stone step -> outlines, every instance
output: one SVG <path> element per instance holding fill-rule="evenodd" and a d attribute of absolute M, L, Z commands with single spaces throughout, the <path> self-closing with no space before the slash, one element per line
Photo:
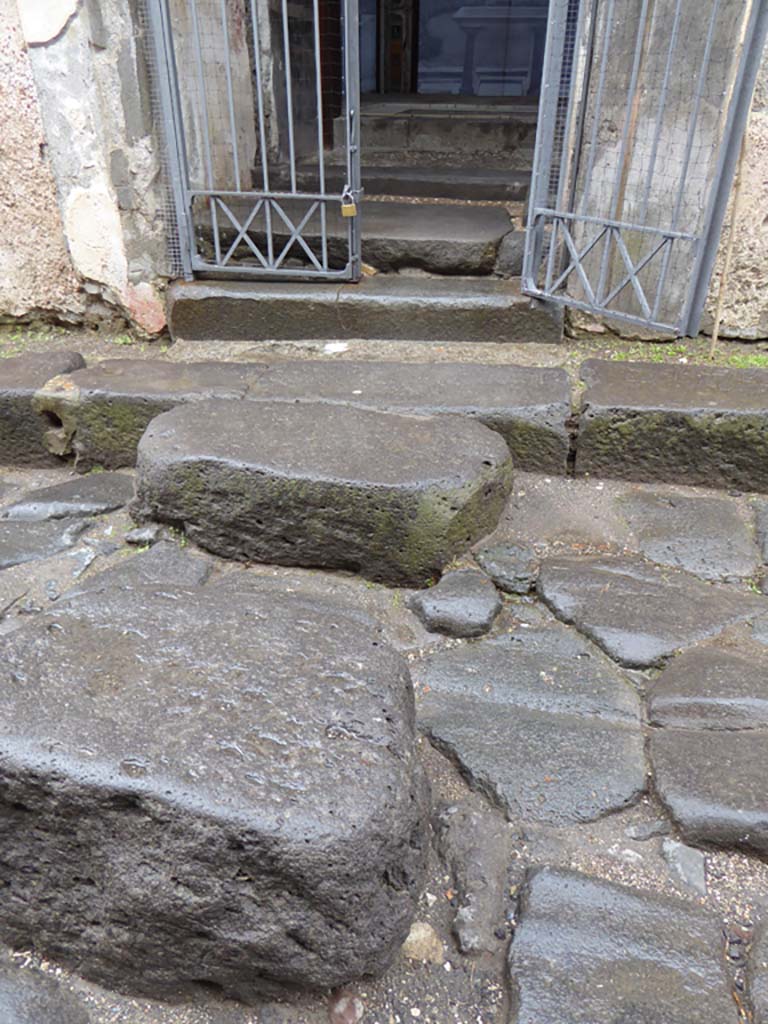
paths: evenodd
<path fill-rule="evenodd" d="M 421 890 L 428 847 L 426 786 L 416 754 L 413 690 L 406 661 L 383 641 L 377 622 L 330 601 L 240 581 L 236 594 L 228 584 L 127 583 L 112 575 L 103 587 L 97 575 L 50 611 L 33 616 L 4 639 L 0 683 L 3 717 L 0 775 L 0 883 L 3 893 L 0 940 L 54 959 L 103 985 L 151 997 L 208 996 L 213 992 L 252 1003 L 262 994 L 297 987 L 324 990 L 386 970 L 406 937 Z M 39 1016 L 20 1018 L 24 1024 L 82 1023 L 82 1016 L 48 1016 L 41 1002 Z M 0 1008 L 6 986 L 0 972 Z"/>
<path fill-rule="evenodd" d="M 486 275 L 493 272 L 502 239 L 516 227 L 504 205 L 487 206 L 422 202 L 415 203 L 366 200 L 359 209 L 363 262 L 383 272 L 407 268 L 418 268 L 434 274 L 459 275 Z M 327 248 L 330 268 L 341 270 L 347 263 L 349 222 L 341 216 L 341 204 L 330 204 L 327 209 Z M 319 211 L 310 220 L 302 233 L 303 240 L 317 256 L 322 250 L 321 222 Z M 275 215 L 272 219 L 273 244 L 278 252 L 288 243 L 291 234 L 283 221 Z M 250 236 L 262 252 L 267 251 L 264 215 L 260 214 L 252 222 Z M 282 202 L 281 206 L 293 223 L 298 223 L 307 211 L 306 203 L 289 199 Z M 240 223 L 247 222 L 253 205 L 246 201 L 231 200 L 228 205 Z M 233 225 L 220 217 L 219 226 L 221 243 L 226 250 L 237 238 Z M 308 258 L 300 246 L 294 245 L 289 258 L 309 265 Z M 213 259 L 213 242 L 210 227 L 206 227 L 208 254 Z M 243 259 L 258 262 L 256 257 L 243 247 L 241 251 Z"/>
<path fill-rule="evenodd" d="M 582 378 L 587 386 L 582 401 L 575 471 L 582 473 L 640 481 L 661 481 L 768 492 L 768 374 L 763 370 L 589 360 L 582 365 Z"/>
<path fill-rule="evenodd" d="M 519 281 L 461 277 L 449 278 L 380 274 L 355 284 L 332 284 L 285 282 L 175 282 L 168 290 L 168 322 L 174 337 L 189 340 L 266 340 L 277 341 L 343 339 L 479 342 L 524 342 L 557 343 L 562 342 L 563 309 L 548 307 L 521 294 Z"/>
<path fill-rule="evenodd" d="M 225 402 L 215 400 L 180 406 L 154 419 L 139 443 L 134 516 L 139 522 L 154 520 L 182 527 L 197 544 L 223 557 L 285 565 L 342 569 L 397 586 L 422 585 L 440 574 L 445 565 L 495 528 L 512 486 L 512 461 L 503 438 L 483 425 L 466 418 L 414 416 L 334 404 L 282 402 Z"/>
<path fill-rule="evenodd" d="M 425 415 L 454 414 L 478 420 L 504 436 L 517 467 L 541 472 L 566 473 L 570 440 L 567 425 L 571 410 L 569 381 L 564 369 L 455 363 L 433 363 L 286 361 L 267 366 L 257 363 L 178 363 L 123 359 L 107 360 L 63 378 L 55 378 L 35 395 L 35 405 L 46 417 L 63 425 L 51 429 L 50 444 L 58 454 L 74 454 L 78 470 L 135 465 L 138 442 L 152 418 L 178 405 L 213 397 L 233 400 L 308 401 L 357 406 Z"/>

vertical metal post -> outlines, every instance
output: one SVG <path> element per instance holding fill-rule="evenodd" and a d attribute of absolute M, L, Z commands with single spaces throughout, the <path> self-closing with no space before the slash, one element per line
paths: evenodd
<path fill-rule="evenodd" d="M 324 194 L 326 181 L 325 172 L 323 98 L 320 36 L 320 15 L 319 0 L 313 0 L 314 44 L 317 133 L 319 184 L 319 191 Z M 327 220 L 327 205 L 324 201 L 320 205 L 322 267 L 326 271 L 328 267 Z"/>
<path fill-rule="evenodd" d="M 286 100 L 288 122 L 287 126 L 288 132 L 291 189 L 293 193 L 297 193 L 296 156 L 295 148 L 292 73 L 288 11 L 287 0 L 281 0 L 283 39 Z"/>
<path fill-rule="evenodd" d="M 189 180 L 186 156 L 186 145 L 176 81 L 175 56 L 165 0 L 148 0 L 148 20 L 157 71 L 159 99 L 163 118 L 163 131 L 167 155 L 170 184 L 176 217 L 176 227 L 179 233 L 181 263 L 184 276 L 188 281 L 192 279 L 192 268 L 193 234 L 190 209 L 186 197 L 186 190 Z"/>
<path fill-rule="evenodd" d="M 707 211 L 706 229 L 698 250 L 692 288 L 681 320 L 681 331 L 687 336 L 695 336 L 698 332 L 718 251 L 720 236 L 728 204 L 740 150 L 740 140 L 746 128 L 757 78 L 768 33 L 768 3 L 764 0 L 753 0 L 739 69 L 720 151 L 715 181 Z"/>
<path fill-rule="evenodd" d="M 261 64 L 261 45 L 260 32 L 256 7 L 256 0 L 250 0 L 250 6 L 252 29 L 254 44 L 254 59 L 255 85 L 257 93 L 257 117 L 262 173 L 262 183 L 264 192 L 269 193 L 270 189 L 269 156 L 267 142 Z M 274 243 L 272 225 L 272 216 L 271 201 L 266 198 L 264 206 L 265 222 L 267 241 L 268 265 L 272 266 L 274 262 Z"/>
<path fill-rule="evenodd" d="M 220 7 L 222 30 L 225 52 L 224 58 L 228 108 L 233 159 L 235 187 L 237 191 L 241 191 L 241 181 L 237 134 L 236 117 L 231 67 L 231 53 L 227 9 L 226 0 L 220 0 Z"/>
<path fill-rule="evenodd" d="M 209 127 L 209 114 L 204 70 L 202 56 L 201 43 L 196 0 L 190 0 L 190 5 L 196 67 L 202 105 L 201 114 L 205 165 L 208 191 L 214 191 L 214 180 Z M 217 263 L 221 263 L 221 249 L 217 207 L 215 198 L 209 198 L 209 205 L 214 243 Z"/>
<path fill-rule="evenodd" d="M 359 279 L 361 272 L 361 218 L 360 141 L 360 66 L 359 43 L 359 13 L 358 0 L 343 0 L 343 34 L 346 106 L 347 152 L 347 180 L 358 207 L 358 215 L 349 219 L 348 233 L 351 271 L 353 281 Z"/>

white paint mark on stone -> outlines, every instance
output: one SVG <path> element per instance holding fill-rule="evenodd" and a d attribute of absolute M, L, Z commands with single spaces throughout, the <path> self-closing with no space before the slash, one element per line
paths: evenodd
<path fill-rule="evenodd" d="M 346 352 L 350 346 L 344 342 L 331 342 L 324 345 L 323 352 L 329 354 Z"/>
<path fill-rule="evenodd" d="M 24 36 L 28 44 L 32 45 L 46 43 L 58 36 L 69 20 L 75 14 L 78 4 L 78 0 L 26 0 L 18 5 Z"/>

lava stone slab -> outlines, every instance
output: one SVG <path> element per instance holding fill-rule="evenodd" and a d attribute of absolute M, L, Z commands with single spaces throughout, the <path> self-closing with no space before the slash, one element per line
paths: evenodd
<path fill-rule="evenodd" d="M 437 585 L 412 595 L 408 604 L 429 631 L 442 633 L 455 637 L 478 637 L 488 632 L 502 607 L 502 602 L 492 582 L 483 574 L 473 570 L 461 570 L 446 574 Z"/>
<path fill-rule="evenodd" d="M 526 594 L 534 588 L 539 568 L 539 558 L 531 545 L 521 544 L 499 545 L 479 551 L 475 557 L 480 566 L 501 590 L 514 594 Z"/>
<path fill-rule="evenodd" d="M 737 369 L 669 364 L 635 363 L 589 360 L 582 365 L 582 378 L 587 385 L 582 400 L 576 459 L 576 472 L 641 481 L 663 481 L 768 492 L 768 373 L 759 369 Z"/>
<path fill-rule="evenodd" d="M 212 572 L 213 564 L 211 559 L 182 550 L 173 542 L 163 540 L 144 551 L 128 553 L 123 561 L 107 569 L 83 577 L 78 584 L 66 591 L 61 599 L 88 591 L 122 588 L 133 589 L 152 584 L 168 583 L 178 587 L 196 587 L 205 583 Z"/>
<path fill-rule="evenodd" d="M 643 668 L 660 665 L 675 652 L 721 632 L 728 625 L 757 615 L 764 606 L 762 599 L 752 594 L 706 583 L 685 573 L 659 567 L 633 557 L 566 557 L 547 559 L 542 563 L 537 585 L 539 595 L 558 617 L 592 639 L 616 661 L 629 667 Z"/>
<path fill-rule="evenodd" d="M 760 557 L 752 531 L 741 517 L 734 502 L 724 498 L 682 496 L 672 493 L 631 492 L 619 498 L 619 506 L 637 537 L 639 550 L 652 561 L 683 569 L 706 580 L 736 580 L 751 576 L 760 568 Z"/>
<path fill-rule="evenodd" d="M 94 516 L 111 512 L 128 504 L 134 495 L 133 478 L 126 474 L 107 472 L 94 474 L 36 490 L 29 493 L 12 505 L 0 510 L 0 520 L 27 521 L 37 521 Z"/>
<path fill-rule="evenodd" d="M 715 1024 L 737 1024 L 739 1017 L 724 967 L 720 921 L 698 905 L 664 898 L 567 871 L 544 869 L 532 875 L 524 892 L 519 923 L 508 955 L 516 1024 Z"/>
<path fill-rule="evenodd" d="M 765 786 L 768 769 L 768 732 L 757 730 L 744 731 L 676 729 L 656 729 L 651 733 L 650 754 L 656 792 L 669 811 L 686 841 L 747 849 L 763 855 L 768 854 L 768 791 Z"/>
<path fill-rule="evenodd" d="M 330 404 L 211 401 L 178 407 L 153 421 L 139 444 L 135 517 L 182 525 L 193 540 L 217 554 L 234 559 L 351 570 L 369 578 L 398 585 L 421 585 L 440 573 L 445 564 L 495 527 L 512 485 L 512 462 L 503 438 L 481 424 L 456 417 L 417 417 Z"/>
<path fill-rule="evenodd" d="M 24 521 L 8 522 L 0 522 L 0 570 L 25 563 L 48 558 L 73 547 L 79 537 L 89 526 L 89 522 L 78 519 L 60 519 L 58 520 L 31 522 Z"/>
<path fill-rule="evenodd" d="M 635 800 L 646 787 L 639 697 L 609 660 L 587 642 L 558 623 L 538 628 L 531 628 L 435 654 L 414 668 L 419 726 L 434 744 L 452 757 L 472 786 L 490 796 L 514 820 L 541 821 L 557 825 L 594 820 Z"/>
<path fill-rule="evenodd" d="M 747 980 L 753 1017 L 753 1024 L 768 1024 L 768 928 L 764 919 L 757 929 L 754 938 L 754 942 L 749 956 L 747 968 Z"/>
<path fill-rule="evenodd" d="M 566 422 L 572 413 L 568 375 L 564 369 L 468 363 L 425 363 L 326 361 L 294 361 L 271 365 L 260 379 L 249 388 L 249 398 L 276 400 L 332 402 L 428 415 L 454 414 L 475 418 L 502 435 L 508 443 L 516 468 L 533 471 L 564 474 L 567 470 L 569 438 Z"/>
<path fill-rule="evenodd" d="M 263 365 L 254 363 L 242 364 L 218 362 L 174 363 L 166 361 L 119 359 L 107 360 L 68 376 L 49 381 L 35 396 L 35 408 L 52 422 L 46 436 L 46 446 L 57 455 L 74 454 L 76 469 L 84 472 L 96 466 L 112 469 L 135 465 L 138 442 L 150 421 L 159 414 L 180 404 L 212 398 L 241 399 L 250 385 L 263 371 Z"/>
<path fill-rule="evenodd" d="M 0 1021 L 4 1024 L 91 1024 L 92 1018 L 84 1005 L 66 990 L 54 979 L 29 969 L 5 963 L 0 965 Z"/>
<path fill-rule="evenodd" d="M 711 646 L 704 646 L 682 653 L 671 662 L 653 683 L 649 692 L 649 723 L 655 726 L 677 728 L 731 730 L 768 729 L 768 659 L 765 655 Z"/>
<path fill-rule="evenodd" d="M 327 988 L 386 969 L 405 939 L 422 885 L 426 850 L 426 788 L 416 757 L 413 694 L 406 662 L 382 641 L 374 623 L 349 616 L 336 604 L 270 592 L 238 604 L 226 589 L 161 585 L 88 591 L 73 597 L 3 639 L 0 665 L 0 881 L 3 891 L 0 939 L 15 948 L 33 947 L 109 987 L 160 997 L 213 990 L 248 1001 L 284 986 Z"/>
<path fill-rule="evenodd" d="M 33 398 L 37 390 L 52 378 L 72 372 L 86 366 L 82 356 L 73 351 L 34 353 L 0 360 L 0 465 L 44 466 L 60 462 L 47 448 L 44 439 L 50 424 L 33 409 Z"/>

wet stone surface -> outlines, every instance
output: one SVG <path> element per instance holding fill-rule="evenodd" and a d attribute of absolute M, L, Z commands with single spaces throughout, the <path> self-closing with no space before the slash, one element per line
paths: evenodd
<path fill-rule="evenodd" d="M 30 492 L 20 500 L 0 510 L 0 520 L 35 521 L 85 517 L 107 513 L 126 506 L 134 496 L 133 478 L 123 473 L 97 473 Z"/>
<path fill-rule="evenodd" d="M 409 600 L 409 606 L 424 624 L 429 631 L 441 633 L 454 637 L 478 637 L 488 632 L 501 609 L 502 603 L 494 586 L 486 576 L 473 570 L 461 570 L 446 573 L 436 585 L 413 595 Z"/>
<path fill-rule="evenodd" d="M 31 944 L 101 983 L 155 995 L 200 991 L 207 986 L 246 1000 L 282 986 L 328 987 L 383 970 L 391 963 L 411 924 L 425 866 L 426 789 L 414 749 L 413 697 L 406 663 L 378 637 L 375 625 L 322 600 L 254 591 L 242 607 L 216 586 L 182 587 L 164 584 L 89 589 L 62 601 L 4 639 L 0 676 L 0 845 L 3 851 L 0 881 L 5 885 L 0 935 L 19 949 Z"/>
<path fill-rule="evenodd" d="M 2 962 L 0 966 L 0 1020 L 5 1024 L 91 1024 L 92 1020 L 84 1005 L 63 989 L 54 979 L 34 971 L 22 970 L 12 963 Z"/>
<path fill-rule="evenodd" d="M 513 594 L 527 594 L 534 588 L 539 568 L 539 558 L 532 546 L 523 544 L 519 545 L 498 545 L 494 547 L 481 549 L 475 556 L 478 563 L 483 570 L 501 590 Z"/>
<path fill-rule="evenodd" d="M 755 595 L 707 584 L 687 574 L 664 569 L 636 558 L 600 557 L 562 557 L 543 561 L 538 581 L 538 594 L 559 618 L 591 638 L 619 663 L 628 667 L 643 668 L 660 665 L 677 651 L 719 633 L 730 624 L 750 619 L 764 609 L 763 600 Z"/>
<path fill-rule="evenodd" d="M 350 570 L 371 579 L 402 586 L 421 586 L 495 526 L 512 483 L 512 465 L 507 446 L 499 435 L 478 423 L 456 417 L 419 417 L 330 404 L 247 402 L 203 402 L 177 408 L 153 421 L 139 445 L 135 518 L 182 525 L 191 539 L 218 555 L 241 560 Z"/>
<path fill-rule="evenodd" d="M 702 908 L 595 880 L 573 872 L 543 870 L 530 878 L 522 901 L 521 920 L 509 953 L 510 977 L 517 1003 L 516 1024 L 641 1024 L 737 1024 L 739 1017 L 722 959 L 721 921 Z"/>
<path fill-rule="evenodd" d="M 413 667 L 419 725 L 440 749 L 458 764 L 471 785 L 490 796 L 514 820 L 560 823 L 592 820 L 633 802 L 645 788 L 645 766 L 640 719 L 640 701 L 630 685 L 597 649 L 556 622 L 541 628 L 529 628 L 431 656 Z"/>
<path fill-rule="evenodd" d="M 46 558 L 73 547 L 82 533 L 88 529 L 88 522 L 80 519 L 58 519 L 50 521 L 0 521 L 0 569 L 4 569 L 17 565 Z"/>

